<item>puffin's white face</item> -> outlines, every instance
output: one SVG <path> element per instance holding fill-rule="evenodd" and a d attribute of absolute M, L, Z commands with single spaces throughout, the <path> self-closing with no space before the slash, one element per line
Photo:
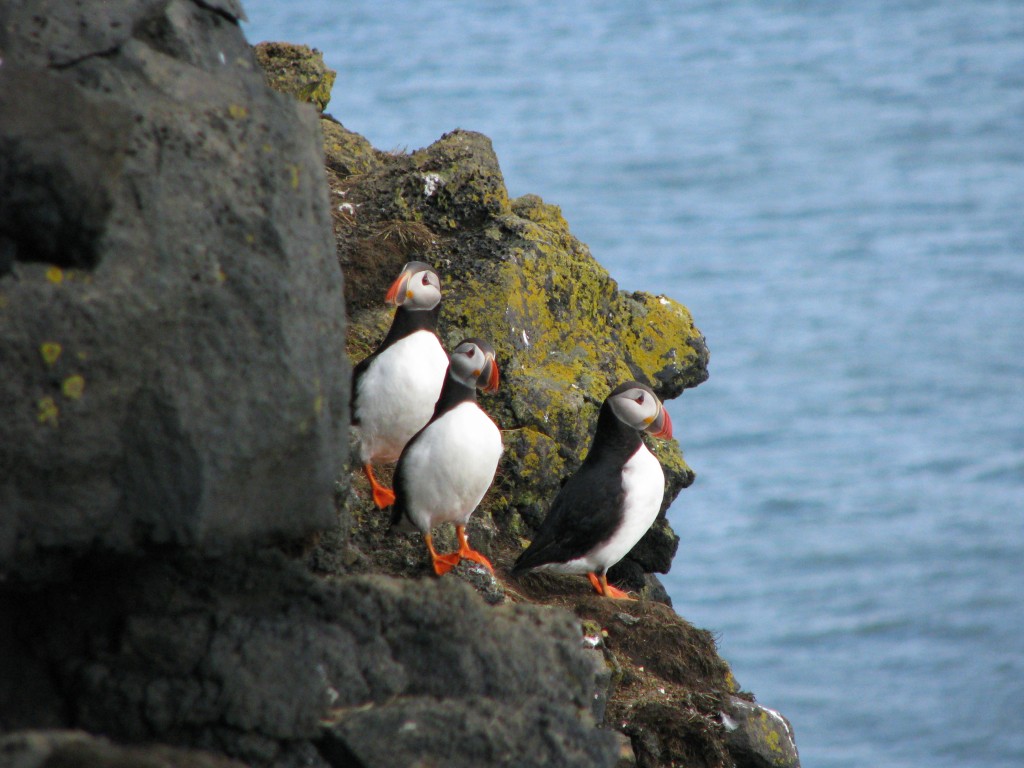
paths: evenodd
<path fill-rule="evenodd" d="M 450 370 L 452 377 L 464 385 L 471 388 L 479 387 L 485 392 L 493 392 L 497 390 L 499 385 L 499 374 L 494 351 L 490 344 L 480 339 L 472 338 L 462 341 L 451 354 Z"/>
<path fill-rule="evenodd" d="M 386 302 L 398 306 L 405 305 L 407 309 L 416 311 L 421 310 L 430 310 L 437 306 L 441 299 L 441 293 L 439 277 L 433 268 L 422 262 L 409 262 L 391 286 L 386 296 Z"/>
<path fill-rule="evenodd" d="M 672 425 L 668 414 L 660 401 L 648 387 L 635 382 L 630 382 L 614 390 L 608 400 L 614 414 L 624 423 L 638 430 L 644 430 L 657 437 L 667 439 L 672 437 Z"/>

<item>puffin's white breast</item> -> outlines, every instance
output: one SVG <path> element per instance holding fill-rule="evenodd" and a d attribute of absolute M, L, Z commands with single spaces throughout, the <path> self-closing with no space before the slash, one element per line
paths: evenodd
<path fill-rule="evenodd" d="M 421 329 L 399 340 L 381 352 L 362 375 L 358 382 L 356 418 L 359 422 L 360 456 L 362 461 L 396 461 L 408 440 L 430 420 L 447 371 L 448 359 L 435 334 Z"/>
<path fill-rule="evenodd" d="M 475 403 L 467 402 L 458 405 L 430 424 L 409 448 L 401 462 L 409 518 L 424 533 L 442 522 L 465 523 L 482 499 L 493 479 L 502 451 L 501 435 L 496 425 Z"/>
<path fill-rule="evenodd" d="M 585 555 L 560 566 L 556 565 L 551 570 L 574 573 L 602 572 L 620 561 L 644 535 L 656 519 L 662 503 L 664 492 L 664 472 L 660 463 L 645 445 L 641 445 L 622 467 L 622 485 L 624 493 L 622 521 L 616 530 L 605 540 Z"/>

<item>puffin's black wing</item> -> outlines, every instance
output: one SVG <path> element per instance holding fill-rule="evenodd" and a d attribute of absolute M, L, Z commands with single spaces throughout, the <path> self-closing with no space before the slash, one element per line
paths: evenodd
<path fill-rule="evenodd" d="M 350 423 L 354 425 L 359 424 L 356 414 L 358 404 L 357 400 L 358 396 L 358 383 L 373 362 L 379 355 L 384 348 L 383 343 L 381 346 L 357 364 L 352 370 L 350 396 Z"/>
<path fill-rule="evenodd" d="M 396 465 L 392 481 L 392 487 L 395 494 L 395 500 L 393 504 L 390 522 L 390 527 L 392 531 L 401 524 L 407 508 L 408 500 L 408 491 L 405 483 L 407 468 L 404 460 L 408 451 L 416 442 L 433 421 L 433 419 L 411 438 L 403 449 Z"/>
<path fill-rule="evenodd" d="M 390 528 L 392 531 L 401 524 L 407 505 L 407 493 L 404 480 L 404 464 L 403 459 L 408 448 L 419 434 L 418 432 L 407 444 L 400 457 L 396 466 L 392 481 L 392 487 L 395 494 L 395 500 L 392 507 L 390 523 Z"/>
<path fill-rule="evenodd" d="M 620 472 L 601 471 L 585 464 L 564 484 L 556 497 L 548 514 L 530 545 L 518 558 L 513 568 L 514 573 L 551 563 L 563 563 L 582 556 L 610 537 L 621 523 L 624 494 Z"/>

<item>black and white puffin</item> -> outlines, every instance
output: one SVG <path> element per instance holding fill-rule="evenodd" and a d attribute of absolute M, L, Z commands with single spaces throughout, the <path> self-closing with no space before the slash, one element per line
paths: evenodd
<path fill-rule="evenodd" d="M 628 594 L 607 583 L 607 571 L 627 554 L 653 524 L 660 510 L 664 492 L 664 472 L 660 463 L 642 441 L 640 430 L 665 440 L 673 437 L 670 416 L 649 386 L 630 380 L 617 386 L 606 399 L 601 408 L 592 445 L 580 468 L 564 483 L 532 543 L 519 557 L 513 567 L 513 573 L 534 569 L 573 574 L 586 574 L 597 592 L 610 598 L 630 599 Z"/>
<path fill-rule="evenodd" d="M 408 443 L 399 460 L 394 477 L 396 499 L 392 519 L 393 526 L 407 519 L 421 532 L 431 557 L 435 573 L 442 576 L 464 558 L 479 562 L 493 572 L 491 564 L 485 556 L 470 547 L 466 535 L 467 522 L 491 484 L 503 449 L 499 428 L 476 402 L 476 387 L 488 392 L 496 391 L 499 384 L 499 371 L 491 344 L 477 338 L 467 338 L 452 351 L 449 369 L 431 419 Z M 434 547 L 431 531 L 436 526 L 446 522 L 455 523 L 460 550 L 450 554 L 438 554 Z"/>
<path fill-rule="evenodd" d="M 374 501 L 381 509 L 394 503 L 394 492 L 379 483 L 373 474 L 372 463 L 396 461 L 407 443 L 430 419 L 443 384 L 449 360 L 436 333 L 441 297 L 440 282 L 437 272 L 426 263 L 414 261 L 407 263 L 386 294 L 385 301 L 397 307 L 390 329 L 378 348 L 353 370 L 351 419 L 358 432 L 360 462 L 371 485 Z"/>

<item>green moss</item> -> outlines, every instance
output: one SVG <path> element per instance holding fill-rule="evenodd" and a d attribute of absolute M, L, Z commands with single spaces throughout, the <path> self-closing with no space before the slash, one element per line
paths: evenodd
<path fill-rule="evenodd" d="M 602 637 L 603 630 L 600 624 L 594 620 L 584 619 L 581 622 L 581 628 L 584 635 Z"/>
<path fill-rule="evenodd" d="M 786 766 L 792 764 L 792 756 L 788 747 L 788 737 L 785 744 L 780 733 L 780 724 L 763 709 L 759 709 L 748 721 L 748 727 L 751 739 L 760 744 L 768 754 L 773 765 Z"/>
<path fill-rule="evenodd" d="M 329 169 L 343 176 L 368 173 L 380 166 L 381 162 L 376 151 L 365 138 L 348 130 L 340 123 L 330 117 L 323 117 L 320 122 L 322 132 L 326 164 Z"/>
<path fill-rule="evenodd" d="M 336 73 L 325 66 L 321 52 L 306 46 L 272 42 L 264 42 L 254 47 L 254 52 L 258 63 L 263 70 L 268 85 L 276 91 L 290 95 L 301 101 L 313 104 L 319 111 L 323 111 L 330 99 L 331 90 L 335 81 Z"/>
<path fill-rule="evenodd" d="M 647 377 L 655 384 L 656 391 L 664 398 L 677 397 L 684 388 L 695 386 L 707 379 L 708 353 L 701 333 L 695 326 L 689 310 L 671 298 L 637 292 L 624 297 L 624 303 L 629 311 L 622 316 L 627 320 L 618 329 L 618 337 L 623 349 L 623 355 L 630 369 Z"/>

